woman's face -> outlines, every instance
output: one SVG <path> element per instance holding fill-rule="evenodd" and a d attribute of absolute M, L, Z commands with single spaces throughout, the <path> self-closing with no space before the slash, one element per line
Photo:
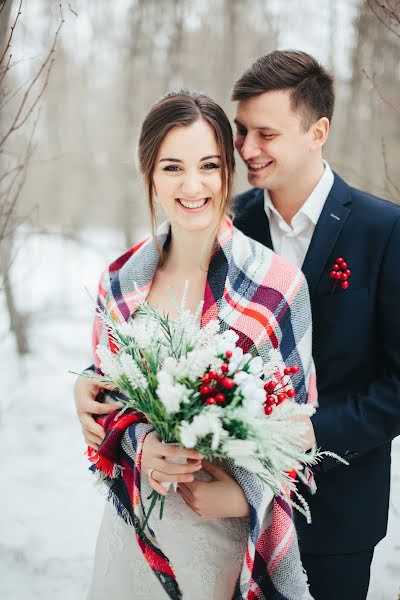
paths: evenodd
<path fill-rule="evenodd" d="M 217 225 L 222 199 L 221 160 L 221 153 L 210 125 L 200 118 L 190 126 L 177 126 L 168 133 L 161 144 L 155 163 L 153 179 L 154 190 L 160 201 L 162 207 L 173 226 L 189 231 L 211 230 Z"/>

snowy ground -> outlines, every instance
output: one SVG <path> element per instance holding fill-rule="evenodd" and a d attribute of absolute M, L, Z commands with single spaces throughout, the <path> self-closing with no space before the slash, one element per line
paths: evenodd
<path fill-rule="evenodd" d="M 0 398 L 0 478 L 2 489 L 0 504 L 0 598 L 6 600 L 84 600 L 89 579 L 95 540 L 104 501 L 87 470 L 83 441 L 73 405 L 72 392 L 74 377 L 67 371 L 76 370 L 89 363 L 90 318 L 92 303 L 84 287 L 94 294 L 98 275 L 108 260 L 118 254 L 118 240 L 108 235 L 86 236 L 89 243 L 83 249 L 72 242 L 67 243 L 55 238 L 51 240 L 32 239 L 19 253 L 16 283 L 20 301 L 33 313 L 30 330 L 32 354 L 22 362 L 15 357 L 12 340 L 3 336 L 6 326 L 3 309 L 0 305 L 0 362 L 2 374 L 3 392 Z M 374 560 L 369 600 L 398 600 L 400 596 L 400 439 L 394 445 L 389 533 L 377 549 Z"/>

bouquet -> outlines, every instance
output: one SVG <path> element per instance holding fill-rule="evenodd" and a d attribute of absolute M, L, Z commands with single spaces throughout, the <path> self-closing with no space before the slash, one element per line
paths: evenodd
<path fill-rule="evenodd" d="M 239 337 L 233 330 L 219 331 L 219 321 L 211 321 L 202 329 L 199 324 L 201 305 L 194 314 L 184 308 L 184 302 L 177 308 L 178 318 L 174 321 L 144 301 L 135 312 L 135 318 L 123 323 L 117 322 L 106 312 L 99 313 L 108 330 L 109 345 L 98 345 L 97 351 L 103 376 L 100 380 L 114 385 L 124 392 L 124 405 L 115 418 L 128 409 L 134 409 L 145 414 L 164 443 L 175 443 L 187 448 L 196 448 L 206 459 L 231 459 L 238 465 L 254 473 L 277 495 L 285 493 L 287 500 L 310 520 L 308 504 L 296 489 L 296 476 L 305 481 L 304 468 L 318 461 L 324 453 L 315 448 L 308 452 L 303 451 L 302 437 L 306 432 L 306 424 L 292 417 L 314 414 L 315 406 L 296 403 L 293 381 L 300 369 L 297 365 L 285 366 L 278 351 L 271 350 L 267 364 L 263 364 L 261 357 L 245 353 L 237 344 Z M 156 502 L 160 500 L 160 519 L 166 497 L 152 491 L 151 502 L 142 530 L 143 531 Z"/>

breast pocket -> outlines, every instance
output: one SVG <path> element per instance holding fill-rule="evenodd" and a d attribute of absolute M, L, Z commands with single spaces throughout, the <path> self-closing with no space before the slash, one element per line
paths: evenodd
<path fill-rule="evenodd" d="M 355 290 L 347 290 L 323 296 L 317 296 L 313 302 L 314 353 L 319 356 L 337 359 L 346 359 L 356 354 L 360 355 L 364 346 L 368 344 L 373 327 L 370 302 L 369 288 L 360 288 Z"/>

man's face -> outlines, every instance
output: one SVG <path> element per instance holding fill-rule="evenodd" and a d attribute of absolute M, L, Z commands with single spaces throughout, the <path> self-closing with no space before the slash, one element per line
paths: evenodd
<path fill-rule="evenodd" d="M 302 125 L 302 113 L 293 111 L 290 105 L 290 94 L 288 90 L 280 90 L 268 92 L 238 102 L 235 120 L 236 127 L 235 146 L 247 167 L 248 179 L 249 183 L 255 187 L 267 189 L 272 191 L 282 189 L 302 179 L 307 171 L 312 152 L 313 127 L 305 132 Z"/>

